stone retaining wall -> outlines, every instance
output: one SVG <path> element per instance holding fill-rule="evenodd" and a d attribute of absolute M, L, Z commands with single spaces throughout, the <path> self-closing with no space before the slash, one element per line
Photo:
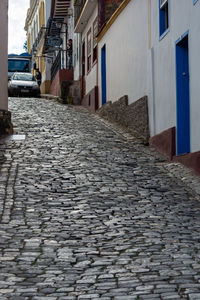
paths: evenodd
<path fill-rule="evenodd" d="M 13 126 L 11 120 L 11 113 L 9 111 L 5 110 L 0 110 L 0 135 L 8 134 L 12 134 L 13 132 Z"/>
<path fill-rule="evenodd" d="M 143 139 L 147 143 L 149 139 L 149 131 L 148 108 L 148 98 L 149 97 L 145 96 L 133 103 L 128 106 L 128 96 L 124 96 L 115 102 L 108 102 L 97 111 L 97 112 L 101 117 L 113 122 L 117 123 L 127 128 L 137 137 Z"/>
<path fill-rule="evenodd" d="M 62 84 L 61 85 L 60 90 L 61 90 L 61 94 L 60 96 L 63 101 L 63 103 L 78 105 L 80 105 L 81 101 L 81 92 L 80 81 L 64 81 L 60 83 Z"/>

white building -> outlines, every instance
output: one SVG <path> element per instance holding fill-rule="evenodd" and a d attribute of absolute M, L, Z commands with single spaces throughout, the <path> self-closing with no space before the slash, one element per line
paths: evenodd
<path fill-rule="evenodd" d="M 0 1 L 0 17 L 1 21 L 0 32 L 0 40 L 2 41 L 0 44 L 0 63 L 1 67 L 0 86 L 0 109 L 3 110 L 8 110 L 8 80 L 7 76 L 8 72 L 8 44 L 8 0 L 2 0 L 4 1 Z"/>
<path fill-rule="evenodd" d="M 99 56 L 98 49 L 97 36 L 99 31 L 101 27 L 103 27 L 106 21 L 123 1 L 124 0 L 74 0 L 74 11 L 75 17 L 74 32 L 81 35 L 75 37 L 76 54 L 75 76 L 81 75 L 82 104 L 90 110 L 95 112 L 99 106 L 98 79 L 99 74 L 98 69 L 98 62 Z"/>
<path fill-rule="evenodd" d="M 155 136 L 152 141 L 159 145 L 159 140 L 168 136 L 168 143 L 175 144 L 172 155 L 181 155 L 187 153 L 194 153 L 182 156 L 178 159 L 184 162 L 189 161 L 188 165 L 196 164 L 196 160 L 199 155 L 200 145 L 200 104 L 199 100 L 200 88 L 198 77 L 200 66 L 199 54 L 200 50 L 200 37 L 199 33 L 200 27 L 200 0 L 181 0 L 176 1 L 170 0 L 161 0 L 160 8 L 156 5 L 155 1 L 151 1 L 151 32 L 152 78 L 153 84 L 151 101 L 149 104 L 151 108 L 151 136 Z M 170 134 L 173 128 L 176 135 Z"/>
<path fill-rule="evenodd" d="M 98 106 L 98 89 L 97 87 L 98 83 L 97 60 L 97 42 L 96 35 L 98 31 L 98 0 L 90 1 L 83 1 L 77 0 L 74 7 L 75 17 L 75 24 L 74 31 L 76 35 L 74 42 L 75 50 L 74 48 L 75 57 L 74 61 L 75 69 L 75 80 L 81 75 L 82 105 L 83 105 L 94 111 Z"/>
<path fill-rule="evenodd" d="M 200 104 L 199 100 L 200 88 L 198 77 L 200 66 L 199 54 L 200 50 L 200 37 L 198 33 L 200 28 L 200 0 L 125 0 L 100 32 L 98 38 L 98 71 L 99 100 L 100 106 L 109 101 L 115 102 L 124 95 L 128 95 L 129 113 L 133 105 L 144 96 L 148 96 L 148 114 L 150 141 L 170 157 L 184 162 L 189 166 L 195 165 L 199 156 L 200 144 Z M 133 111 L 133 122 L 138 120 Z"/>
<path fill-rule="evenodd" d="M 130 104 L 147 94 L 147 77 L 145 76 L 147 72 L 147 60 L 148 38 L 148 33 L 147 29 L 148 23 L 148 5 L 146 4 L 147 0 L 138 0 L 130 1 L 125 1 L 119 8 L 116 14 L 114 14 L 100 33 L 98 39 L 99 66 L 98 71 L 99 96 L 101 106 L 108 101 L 115 101 L 124 95 L 128 95 Z M 106 91 L 104 86 L 102 90 L 102 80 L 105 85 L 104 79 L 106 79 Z M 102 70 L 104 64 L 106 69 Z M 103 61 L 105 56 L 105 61 Z"/>
<path fill-rule="evenodd" d="M 0 72 L 0 134 L 8 133 L 12 133 L 11 115 L 8 111 L 8 0 L 1 0 L 0 3 L 0 18 L 1 22 L 0 31 L 0 41 L 1 39 L 0 48 L 0 67 L 1 65 Z"/>

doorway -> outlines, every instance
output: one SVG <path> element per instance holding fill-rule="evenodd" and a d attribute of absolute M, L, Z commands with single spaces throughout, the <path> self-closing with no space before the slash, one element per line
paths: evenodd
<path fill-rule="evenodd" d="M 82 99 L 83 99 L 86 93 L 86 88 L 85 73 L 85 40 L 82 44 L 82 80 L 81 85 L 82 85 L 81 89 L 82 93 Z"/>
<path fill-rule="evenodd" d="M 106 102 L 107 95 L 106 78 L 106 45 L 104 45 L 101 50 L 101 75 L 102 91 L 102 107 Z"/>
<path fill-rule="evenodd" d="M 176 43 L 176 83 L 177 105 L 177 155 L 185 154 L 190 152 L 190 95 L 189 72 L 189 48 L 188 33 L 185 33 Z"/>

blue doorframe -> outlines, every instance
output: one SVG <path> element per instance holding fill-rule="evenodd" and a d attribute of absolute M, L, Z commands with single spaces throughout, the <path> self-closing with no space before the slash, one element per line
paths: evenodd
<path fill-rule="evenodd" d="M 176 107 L 177 113 L 177 155 L 179 155 L 190 152 L 190 94 L 189 71 L 189 46 L 188 31 L 180 39 L 176 41 L 176 85 L 177 105 L 177 109 Z"/>
<path fill-rule="evenodd" d="M 104 105 L 106 103 L 107 97 L 106 79 L 106 45 L 104 45 L 101 50 L 101 75 L 102 91 L 102 105 Z"/>

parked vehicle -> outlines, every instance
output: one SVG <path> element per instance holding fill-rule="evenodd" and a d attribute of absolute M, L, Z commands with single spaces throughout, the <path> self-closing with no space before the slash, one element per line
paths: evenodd
<path fill-rule="evenodd" d="M 23 73 L 15 72 L 14 74 L 8 82 L 8 95 L 11 96 L 19 96 L 17 95 L 23 96 L 27 96 L 40 97 L 40 88 L 35 77 L 34 77 L 32 73 Z"/>
<path fill-rule="evenodd" d="M 20 55 L 12 54 L 8 55 L 8 80 L 10 79 L 12 75 L 16 72 L 27 72 L 27 73 L 31 72 L 31 68 L 32 64 L 31 60 L 31 56 L 25 53 Z"/>

